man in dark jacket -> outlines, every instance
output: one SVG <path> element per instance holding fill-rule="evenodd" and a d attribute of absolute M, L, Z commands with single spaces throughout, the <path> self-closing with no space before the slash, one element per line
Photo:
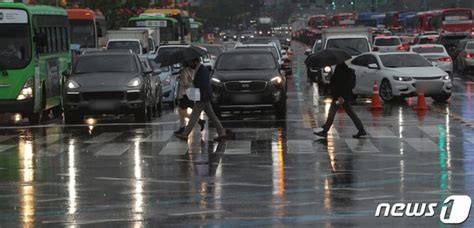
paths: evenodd
<path fill-rule="evenodd" d="M 336 113 L 339 107 L 339 104 L 343 106 L 346 112 L 352 120 L 356 126 L 358 130 L 357 134 L 353 135 L 354 138 L 359 138 L 368 134 L 365 131 L 361 121 L 356 114 L 351 106 L 350 101 L 352 94 L 352 90 L 355 85 L 355 77 L 353 71 L 344 63 L 342 63 L 337 65 L 334 73 L 331 79 L 330 84 L 331 93 L 332 101 L 329 111 L 328 117 L 326 122 L 323 126 L 323 130 L 314 134 L 323 137 L 327 137 L 327 133 L 331 127 L 333 123 Z"/>
<path fill-rule="evenodd" d="M 196 71 L 193 82 L 195 88 L 199 88 L 200 92 L 200 101 L 195 103 L 188 124 L 184 130 L 181 134 L 174 134 L 179 138 L 183 140 L 187 140 L 189 135 L 193 129 L 198 120 L 203 110 L 209 118 L 215 125 L 217 129 L 218 133 L 218 137 L 213 140 L 218 141 L 224 141 L 227 137 L 225 130 L 222 125 L 217 116 L 214 112 L 211 103 L 212 92 L 211 87 L 210 77 L 210 73 L 208 69 L 200 63 L 200 59 L 193 59 L 191 67 Z"/>

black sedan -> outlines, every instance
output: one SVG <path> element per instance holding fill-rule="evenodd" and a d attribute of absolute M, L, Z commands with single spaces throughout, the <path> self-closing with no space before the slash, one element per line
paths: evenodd
<path fill-rule="evenodd" d="M 65 84 L 64 110 L 65 123 L 80 123 L 85 115 L 116 114 L 133 114 L 137 122 L 144 122 L 150 119 L 152 114 L 153 99 L 151 89 L 151 71 L 143 67 L 138 56 L 129 52 L 103 52 L 83 55 L 78 58 L 73 68 L 72 74 L 68 78 Z"/>
<path fill-rule="evenodd" d="M 214 73 L 211 79 L 213 92 L 213 98 L 212 100 L 214 108 L 218 114 L 223 111 L 234 110 L 257 109 L 261 110 L 268 109 L 274 109 L 279 119 L 285 117 L 286 111 L 286 80 L 285 76 L 280 74 L 280 68 L 278 64 L 270 51 L 266 50 L 252 49 L 241 49 L 239 50 L 233 50 L 223 53 L 217 60 Z"/>

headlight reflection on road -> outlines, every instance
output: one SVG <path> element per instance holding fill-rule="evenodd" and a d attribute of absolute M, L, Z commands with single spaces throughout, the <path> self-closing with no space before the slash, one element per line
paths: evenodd
<path fill-rule="evenodd" d="M 136 141 L 134 144 L 135 147 L 134 152 L 134 177 L 135 179 L 133 184 L 135 188 L 134 190 L 133 197 L 133 220 L 137 222 L 134 223 L 134 227 L 142 227 L 143 225 L 142 220 L 143 222 L 143 214 L 144 210 L 143 209 L 144 205 L 143 194 L 144 189 L 143 186 L 141 158 L 140 143 Z"/>
<path fill-rule="evenodd" d="M 19 144 L 19 151 L 20 173 L 20 179 L 24 183 L 20 185 L 20 221 L 22 221 L 24 227 L 34 227 L 35 215 L 35 186 L 31 185 L 34 180 L 35 170 L 34 158 L 33 147 L 33 141 L 21 138 Z"/>
<path fill-rule="evenodd" d="M 76 167 L 75 150 L 75 141 L 76 140 L 72 139 L 69 141 L 68 152 L 68 175 L 69 179 L 68 186 L 68 214 L 73 214 L 76 212 L 77 208 L 77 191 L 76 187 L 77 185 L 76 181 L 77 171 Z"/>
<path fill-rule="evenodd" d="M 285 205 L 284 206 L 285 196 L 284 194 L 285 190 L 284 167 L 283 153 L 284 153 L 283 145 L 284 141 L 283 134 L 283 129 L 279 127 L 278 132 L 277 142 L 272 144 L 272 171 L 273 175 L 272 179 L 273 185 L 273 197 L 274 195 L 273 203 L 277 206 L 275 214 L 277 217 L 281 217 L 286 216 Z"/>

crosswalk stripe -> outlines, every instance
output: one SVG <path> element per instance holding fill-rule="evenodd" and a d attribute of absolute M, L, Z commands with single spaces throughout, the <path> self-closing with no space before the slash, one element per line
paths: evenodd
<path fill-rule="evenodd" d="M 428 135 L 433 138 L 435 138 L 440 136 L 440 129 L 436 126 L 420 126 L 419 129 Z M 456 137 L 452 134 L 450 134 L 450 137 Z"/>
<path fill-rule="evenodd" d="M 178 142 L 171 142 L 167 143 L 165 147 L 163 148 L 159 154 L 160 155 L 182 155 L 186 154 L 188 150 L 188 146 L 187 142 L 184 142 L 180 141 Z"/>
<path fill-rule="evenodd" d="M 50 144 L 56 143 L 57 142 L 66 137 L 68 135 L 60 134 L 48 134 L 48 135 L 41 137 L 35 140 L 35 143 Z"/>
<path fill-rule="evenodd" d="M 328 132 L 328 136 L 329 136 L 333 138 L 340 138 L 339 134 L 336 128 L 334 127 L 332 127 Z"/>
<path fill-rule="evenodd" d="M 397 137 L 389 128 L 385 127 L 367 127 L 366 130 L 373 138 L 395 138 Z"/>
<path fill-rule="evenodd" d="M 93 138 L 84 142 L 85 143 L 100 143 L 109 142 L 119 137 L 122 133 L 123 132 L 115 133 L 107 132 L 96 136 Z"/>
<path fill-rule="evenodd" d="M 345 141 L 348 146 L 351 150 L 353 152 L 359 152 L 366 153 L 375 152 L 379 152 L 379 151 L 373 144 L 370 140 L 371 139 L 345 139 Z"/>
<path fill-rule="evenodd" d="M 16 145 L 0 145 L 0 153 L 3 152 L 4 152 L 11 149 L 12 148 L 16 147 Z"/>
<path fill-rule="evenodd" d="M 131 148 L 130 144 L 122 143 L 111 143 L 106 145 L 94 154 L 97 156 L 120 156 L 128 150 Z"/>
<path fill-rule="evenodd" d="M 405 138 L 404 140 L 412 147 L 416 150 L 422 152 L 437 152 L 438 150 L 438 146 L 428 138 Z"/>
<path fill-rule="evenodd" d="M 251 152 L 251 141 L 227 141 L 227 145 L 224 154 L 227 155 L 233 155 L 250 154 Z"/>
<path fill-rule="evenodd" d="M 173 131 L 158 131 L 160 132 L 155 132 L 149 136 L 143 139 L 139 140 L 141 142 L 165 142 L 169 140 L 173 134 Z"/>
<path fill-rule="evenodd" d="M 290 153 L 294 154 L 299 153 L 314 153 L 314 149 L 313 147 L 312 140 L 288 140 L 287 143 L 287 148 L 288 148 L 287 152 Z"/>

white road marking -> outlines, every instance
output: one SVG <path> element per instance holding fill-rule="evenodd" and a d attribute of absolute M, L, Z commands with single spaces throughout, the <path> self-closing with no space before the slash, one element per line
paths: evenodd
<path fill-rule="evenodd" d="M 300 153 L 310 153 L 308 154 L 314 153 L 314 148 L 312 142 L 312 140 L 288 140 L 287 143 L 288 150 L 286 151 L 289 153 L 295 154 Z"/>
<path fill-rule="evenodd" d="M 188 151 L 188 143 L 183 141 L 178 141 L 180 142 L 170 142 L 163 148 L 159 154 L 160 155 L 183 155 L 187 153 Z"/>
<path fill-rule="evenodd" d="M 366 130 L 373 138 L 395 138 L 397 137 L 389 128 L 385 127 L 367 127 Z"/>
<path fill-rule="evenodd" d="M 157 131 L 159 132 L 155 132 L 149 136 L 143 139 L 139 140 L 141 142 L 165 142 L 169 140 L 172 136 L 173 135 L 173 131 Z"/>
<path fill-rule="evenodd" d="M 422 152 L 437 152 L 438 150 L 438 146 L 428 138 L 405 138 L 404 140 L 412 147 L 416 150 Z"/>
<path fill-rule="evenodd" d="M 436 138 L 440 136 L 440 129 L 436 126 L 419 126 L 421 127 L 417 127 L 426 134 L 433 138 Z M 455 135 L 451 134 L 450 133 L 450 137 L 455 137 Z"/>
<path fill-rule="evenodd" d="M 251 141 L 227 141 L 226 149 L 225 150 L 224 154 L 227 155 L 231 155 L 250 154 L 251 152 Z"/>
<path fill-rule="evenodd" d="M 11 139 L 17 136 L 13 135 L 1 135 L 0 138 L 0 142 L 3 142 Z"/>
<path fill-rule="evenodd" d="M 11 149 L 12 148 L 16 147 L 16 145 L 0 145 L 0 153 L 3 152 L 4 152 Z"/>
<path fill-rule="evenodd" d="M 345 141 L 348 146 L 351 150 L 353 152 L 360 152 L 365 153 L 376 152 L 380 152 L 372 143 L 369 139 L 345 139 Z"/>
<path fill-rule="evenodd" d="M 131 148 L 130 144 L 120 143 L 110 143 L 112 144 L 107 144 L 101 149 L 97 152 L 94 154 L 97 156 L 120 156 L 128 150 Z"/>
<path fill-rule="evenodd" d="M 93 138 L 84 142 L 85 143 L 100 143 L 109 142 L 120 136 L 123 132 L 116 132 L 118 133 L 112 132 L 107 132 L 96 136 Z"/>

